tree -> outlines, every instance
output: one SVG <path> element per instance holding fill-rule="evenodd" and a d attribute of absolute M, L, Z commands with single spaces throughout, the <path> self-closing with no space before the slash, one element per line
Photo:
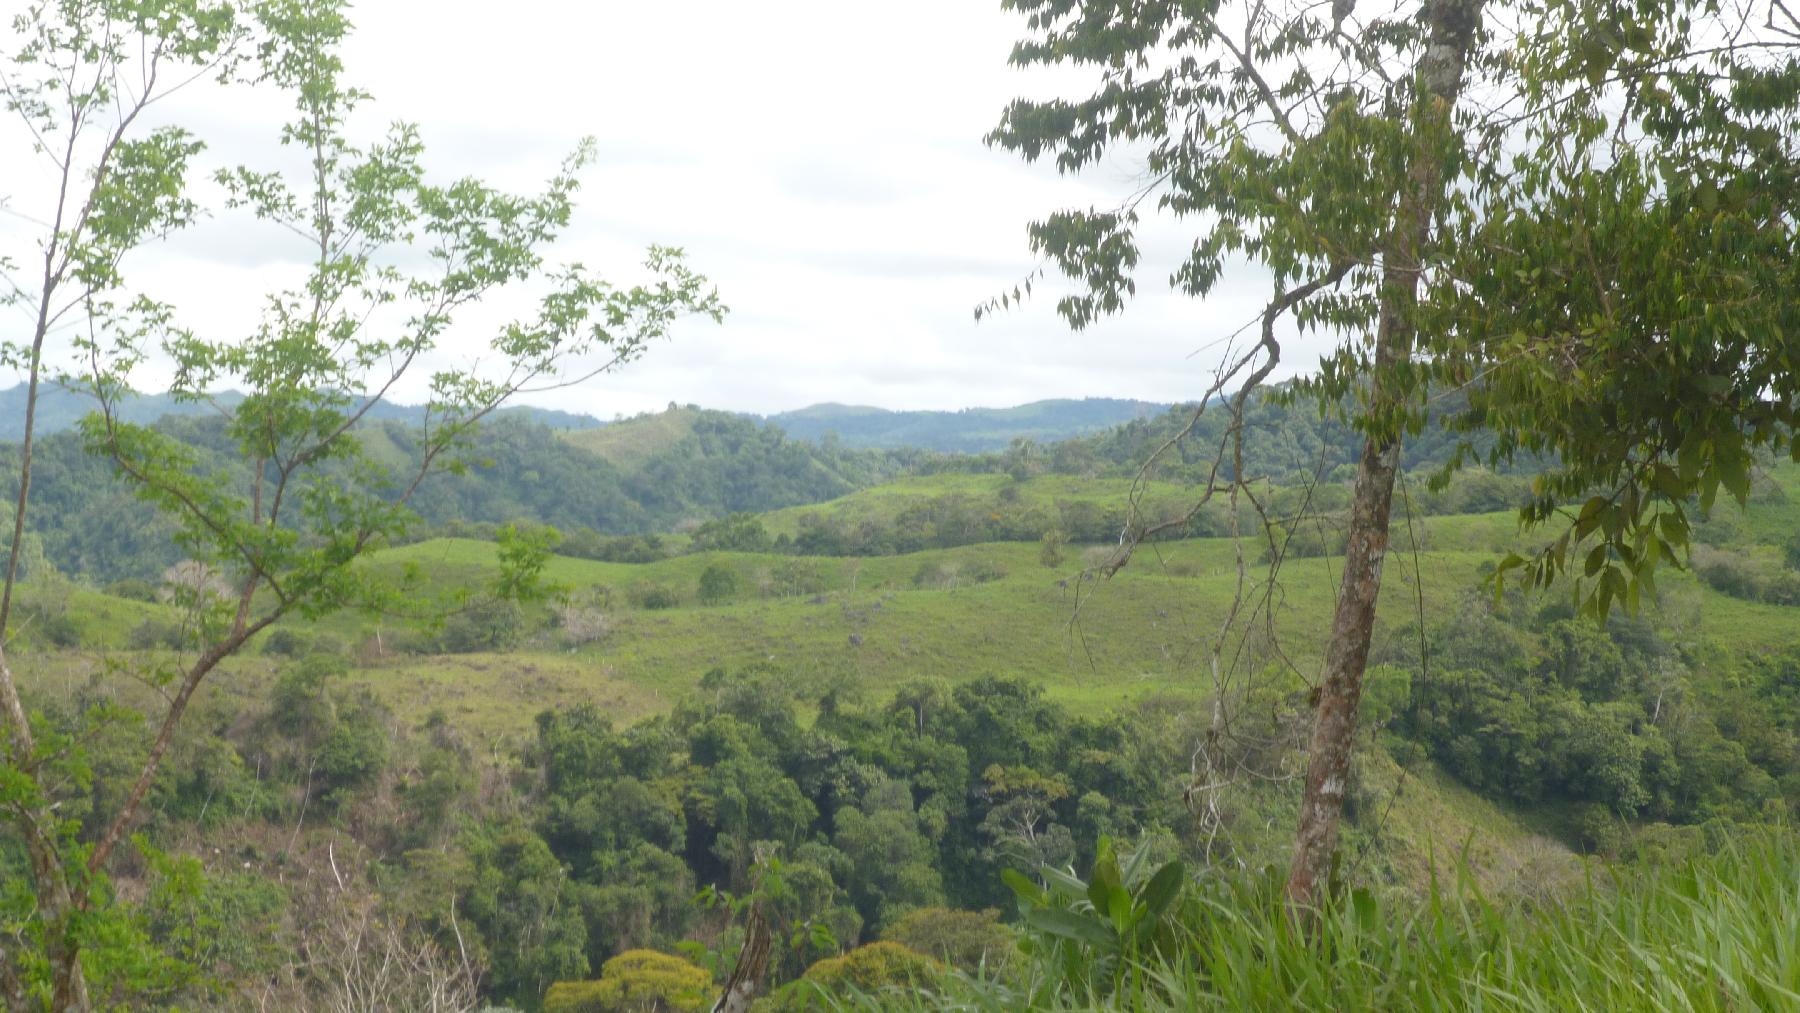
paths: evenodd
<path fill-rule="evenodd" d="M 1059 212 L 1031 226 L 1031 246 L 1078 284 L 1057 306 L 1075 328 L 1122 308 L 1134 291 L 1140 204 L 1207 223 L 1171 283 L 1196 297 L 1215 290 L 1230 260 L 1260 264 L 1275 284 L 1249 348 L 1232 347 L 1194 417 L 1223 393 L 1231 420 L 1192 514 L 1153 524 L 1134 514 L 1115 571 L 1140 541 L 1191 519 L 1216 494 L 1248 498 L 1242 439 L 1248 395 L 1273 374 L 1283 347 L 1277 323 L 1333 332 L 1341 339 L 1316 376 L 1290 390 L 1350 416 L 1362 436 L 1337 603 L 1321 679 L 1287 898 L 1300 910 L 1316 904 L 1332 861 L 1382 570 L 1402 438 L 1421 432 L 1433 391 L 1465 390 L 1470 408 L 1451 424 L 1466 435 L 1451 466 L 1477 458 L 1476 431 L 1491 433 L 1490 462 L 1540 454 L 1558 462 L 1536 485 L 1526 521 L 1551 521 L 1571 499 L 1583 503 L 1565 531 L 1534 558 L 1504 561 L 1541 585 L 1563 572 L 1579 546 L 1590 583 L 1576 590 L 1598 612 L 1636 595 L 1686 537 L 1681 502 L 1697 491 L 1708 507 L 1719 484 L 1743 498 L 1750 447 L 1784 444 L 1795 417 L 1795 122 L 1800 102 L 1800 22 L 1779 3 L 1760 13 L 1703 0 L 1636 3 L 1630 10 L 1577 0 L 1540 5 L 1483 0 L 1430 0 L 1359 19 L 1354 4 L 1300 6 L 1007 0 L 1026 15 L 1030 37 L 1015 47 L 1013 62 L 1095 67 L 1102 84 L 1085 100 L 1014 101 L 989 139 L 1030 159 L 1053 156 L 1060 171 L 1075 172 L 1120 149 L 1148 160 L 1147 183 L 1117 208 Z M 1018 289 L 977 310 L 978 317 L 1027 293 Z"/>
<path fill-rule="evenodd" d="M 346 83 L 338 52 L 349 27 L 339 0 L 273 0 L 244 9 L 205 0 L 159 0 L 128 4 L 34 3 L 18 16 L 3 79 L 6 110 L 19 118 L 57 182 L 38 249 L 43 267 L 26 283 L 5 263 L 9 299 L 28 302 L 36 322 L 29 342 L 6 346 L 7 359 L 28 373 L 28 391 L 11 540 L 0 606 L 0 630 L 9 629 L 30 510 L 37 396 L 52 377 L 92 397 L 96 408 L 79 427 L 85 449 L 108 462 L 144 511 L 160 515 L 198 571 L 217 575 L 226 593 L 196 601 L 192 647 L 173 668 L 142 673 L 168 700 L 120 804 L 88 824 L 63 814 L 57 787 L 82 770 L 81 747 L 33 713 L 0 652 L 0 699 L 7 727 L 4 806 L 30 857 L 30 887 L 6 913 L 11 933 L 34 942 L 39 959 L 11 946 L 0 960 L 0 989 L 13 1007 L 87 1008 L 94 988 L 113 995 L 156 968 L 154 956 L 125 952 L 138 937 L 118 930 L 107 877 L 201 683 L 256 634 L 288 615 L 314 618 L 363 603 L 398 608 L 405 599 L 355 561 L 407 529 L 410 499 L 431 473 L 462 468 L 479 422 L 518 394 L 584 380 L 627 364 L 686 313 L 721 318 L 724 307 L 676 249 L 652 248 L 647 283 L 616 288 L 578 266 L 549 266 L 545 253 L 567 225 L 591 145 L 583 145 L 535 196 L 509 195 L 470 178 L 441 183 L 428 178 L 416 129 L 400 123 L 370 145 L 352 142 L 351 120 L 369 97 Z M 262 80 L 294 98 L 296 114 L 280 141 L 305 155 L 301 173 L 222 166 L 212 174 L 226 205 L 306 252 L 308 275 L 298 287 L 270 292 L 262 320 L 250 334 L 207 336 L 182 326 L 178 309 L 130 286 L 126 256 L 147 241 L 193 224 L 204 211 L 191 184 L 205 147 L 180 127 L 146 128 L 140 113 L 197 77 L 236 86 Z M 174 401 L 214 409 L 241 470 L 200 469 L 196 448 L 122 416 L 132 380 L 153 357 L 172 367 Z M 491 292 L 530 281 L 541 293 L 535 313 L 499 328 L 479 369 L 426 366 L 464 309 Z M 365 454 L 358 430 L 381 400 L 430 367 L 412 462 L 397 473 Z M 51 334 L 72 329 L 68 373 L 55 365 Z M 532 576 L 514 566 L 498 589 L 529 592 Z M 245 393 L 234 406 L 210 396 L 229 386 Z"/>

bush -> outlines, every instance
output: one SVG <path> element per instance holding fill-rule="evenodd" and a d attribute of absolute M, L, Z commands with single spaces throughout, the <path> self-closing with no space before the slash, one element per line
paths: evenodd
<path fill-rule="evenodd" d="M 152 603 L 157 601 L 157 588 L 149 582 L 135 577 L 110 582 L 103 590 L 108 595 L 125 599 Z"/>
<path fill-rule="evenodd" d="M 1008 572 L 1004 566 L 996 562 L 982 559 L 975 559 L 967 562 L 962 569 L 962 575 L 971 583 L 983 583 L 1001 580 L 1007 576 Z"/>
<path fill-rule="evenodd" d="M 915 572 L 912 581 L 915 587 L 935 587 L 943 584 L 954 578 L 946 565 L 935 561 L 926 561 L 921 563 Z"/>
<path fill-rule="evenodd" d="M 544 999 L 544 1013 L 669 1013 L 707 1010 L 712 1003 L 712 978 L 705 970 L 681 958 L 654 951 L 638 949 L 624 952 L 605 962 L 600 980 L 583 982 L 557 982 L 550 987 Z"/>
<path fill-rule="evenodd" d="M 1268 531 L 1268 537 L 1273 540 L 1273 546 L 1265 539 L 1259 561 L 1266 564 L 1272 560 L 1274 552 L 1280 551 L 1283 559 L 1300 559 L 1343 555 L 1347 542 L 1347 532 L 1340 518 L 1311 517 L 1289 526 L 1275 525 Z M 1403 539 L 1404 527 L 1395 533 Z"/>
<path fill-rule="evenodd" d="M 347 672 L 349 667 L 342 659 L 321 655 L 310 656 L 283 672 L 277 679 L 271 693 L 270 717 L 276 728 L 285 734 L 304 741 L 316 740 L 329 733 L 336 720 L 335 711 L 325 691 L 330 680 Z"/>
<path fill-rule="evenodd" d="M 316 758 L 316 772 L 326 790 L 323 801 L 333 805 L 340 802 L 347 793 L 371 783 L 387 765 L 389 736 L 372 704 L 365 702 L 363 706 L 348 711 L 324 739 Z"/>
<path fill-rule="evenodd" d="M 134 650 L 168 649 L 179 650 L 184 646 L 187 639 L 180 625 L 160 620 L 148 619 L 132 629 L 127 639 L 128 648 Z"/>
<path fill-rule="evenodd" d="M 1696 574 L 1708 585 L 1723 594 L 1742 599 L 1753 600 L 1759 598 L 1760 584 L 1754 568 L 1741 554 L 1723 550 L 1703 551 L 1694 552 Z"/>
<path fill-rule="evenodd" d="M 681 604 L 679 595 L 674 589 L 656 582 L 645 582 L 633 586 L 628 593 L 628 598 L 636 607 L 647 610 L 659 610 L 676 608 Z"/>
<path fill-rule="evenodd" d="M 296 630 L 283 627 L 272 630 L 263 641 L 262 654 L 286 657 L 297 657 L 308 653 L 311 645 L 308 637 Z"/>
<path fill-rule="evenodd" d="M 81 631 L 79 626 L 68 613 L 66 607 L 51 607 L 36 603 L 21 605 L 17 625 L 29 640 L 65 648 L 77 646 L 81 638 Z"/>
<path fill-rule="evenodd" d="M 998 911 L 994 909 L 976 912 L 928 906 L 912 911 L 895 922 L 885 933 L 886 938 L 916 952 L 930 956 L 965 972 L 976 973 L 985 968 L 990 972 L 1005 970 L 1017 953 L 1017 942 L 1012 932 L 998 921 Z"/>
<path fill-rule="evenodd" d="M 764 552 L 770 548 L 770 538 L 760 519 L 751 513 L 734 513 L 727 517 L 711 520 L 702 524 L 693 532 L 691 545 L 694 552 L 713 551 Z"/>
<path fill-rule="evenodd" d="M 775 1011 L 797 1011 L 833 1008 L 825 996 L 837 996 L 850 991 L 868 993 L 887 988 L 917 989 L 933 984 L 943 976 L 944 968 L 939 962 L 894 941 L 879 941 L 862 946 L 840 956 L 819 960 L 800 979 L 771 995 L 768 1008 Z"/>
<path fill-rule="evenodd" d="M 1587 803 L 1576 807 L 1571 815 L 1570 824 L 1575 843 L 1586 853 L 1608 857 L 1617 856 L 1623 843 L 1623 832 L 1620 819 L 1607 806 L 1596 803 Z"/>
<path fill-rule="evenodd" d="M 917 987 L 929 984 L 941 975 L 943 967 L 935 960 L 894 941 L 879 941 L 856 948 L 840 956 L 819 961 L 806 971 L 803 978 L 830 990 L 837 990 L 849 986 L 861 991 L 870 991 L 891 986 Z"/>
<path fill-rule="evenodd" d="M 612 624 L 606 613 L 595 604 L 567 600 L 557 607 L 556 616 L 565 646 L 573 648 L 605 639 L 612 631 Z"/>
<path fill-rule="evenodd" d="M 523 632 L 523 610 L 516 601 L 492 597 L 477 600 L 450 616 L 439 639 L 440 648 L 447 653 L 469 653 L 483 651 L 503 651 L 515 645 Z"/>
<path fill-rule="evenodd" d="M 698 584 L 698 596 L 701 603 L 707 605 L 716 605 L 729 600 L 737 594 L 739 586 L 738 574 L 730 567 L 721 563 L 714 563 L 706 568 L 700 576 Z"/>

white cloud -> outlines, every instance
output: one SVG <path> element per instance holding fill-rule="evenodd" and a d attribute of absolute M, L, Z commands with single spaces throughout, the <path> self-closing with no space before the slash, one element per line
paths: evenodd
<path fill-rule="evenodd" d="M 352 79 L 377 95 L 367 127 L 402 118 L 419 123 L 434 167 L 515 187 L 536 186 L 585 135 L 597 138 L 601 159 L 587 179 L 577 223 L 559 253 L 627 280 L 647 243 L 682 245 L 734 310 L 723 327 L 694 320 L 626 372 L 538 401 L 610 417 L 685 401 L 734 410 L 777 411 L 828 399 L 917 409 L 1006 404 L 1057 396 L 1195 397 L 1206 389 L 1219 341 L 1255 315 L 1268 284 L 1255 270 L 1236 271 L 1207 303 L 1169 293 L 1165 278 L 1190 245 L 1194 226 L 1160 222 L 1146 226 L 1139 298 L 1124 314 L 1076 335 L 1054 314 L 1054 278 L 1025 305 L 975 324 L 972 307 L 1015 284 L 1036 266 L 1024 236 L 1029 220 L 1063 206 L 1112 203 L 1132 187 L 1133 166 L 1118 160 L 1073 181 L 984 146 L 981 139 L 1013 95 L 1081 87 L 1079 77 L 1024 75 L 1005 64 L 1020 25 L 994 1 L 922 0 L 899 8 L 833 0 L 748 4 L 730 0 L 440 2 L 367 1 L 352 10 L 359 26 L 345 59 Z M 272 233 L 222 220 L 138 259 L 137 277 L 207 331 L 241 330 L 257 309 L 257 292 L 287 280 L 298 255 Z M 206 136 L 218 158 L 267 160 L 282 111 L 273 93 L 229 94 L 199 86 L 170 101 L 165 113 Z M 0 134 L 0 177 L 25 206 L 32 170 L 13 134 Z M 465 327 L 448 357 L 471 355 L 481 335 Z M 0 241 L 16 248 L 22 222 L 0 221 Z M 493 323 L 519 307 L 502 303 L 477 315 Z M 1287 362 L 1305 367 L 1317 358 L 1291 349 Z"/>

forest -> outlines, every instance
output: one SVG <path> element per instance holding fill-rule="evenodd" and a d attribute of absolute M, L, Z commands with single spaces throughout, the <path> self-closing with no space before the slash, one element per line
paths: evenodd
<path fill-rule="evenodd" d="M 528 127 L 428 148 L 423 122 L 394 118 L 358 80 L 357 9 L 341 0 L 45 0 L 24 5 L 0 38 L 9 176 L 0 195 L 1 363 L 19 382 L 0 396 L 0 1002 L 15 1010 L 629 1011 L 1383 1009 L 1800 1010 L 1800 271 L 1800 20 L 1783 0 L 1319 5 L 1002 0 L 1012 70 L 1032 76 L 950 163 L 918 137 L 879 152 L 947 187 L 1008 163 L 1007 213 L 1056 193 L 1102 203 L 1037 206 L 1002 273 L 968 236 L 932 235 L 938 253 L 857 247 L 857 216 L 918 197 L 825 170 L 638 153 L 664 171 L 717 173 L 681 196 L 738 238 L 693 229 L 687 204 L 618 211 L 615 138 L 586 136 L 549 161 Z M 1173 352 L 1125 349 L 1113 317 L 1171 328 L 1170 298 L 1201 307 L 1208 328 L 1176 398 L 1057 397 L 1049 383 L 1168 373 Z M 1018 407 L 891 411 L 823 400 L 874 378 L 913 390 L 1034 391 Z M 660 388 L 719 390 L 745 412 L 685 403 L 605 419 L 569 409 Z M 833 209 L 792 215 L 720 186 L 764 178 Z M 830 345 L 767 339 L 835 307 Z M 933 285 L 1011 279 L 944 314 Z M 891 288 L 817 284 L 847 263 Z M 701 77 L 722 104 L 762 81 Z M 832 220 L 830 250 L 783 245 Z M 733 13 L 722 5 L 687 26 L 700 39 Z M 827 154 L 873 158 L 847 133 Z"/>

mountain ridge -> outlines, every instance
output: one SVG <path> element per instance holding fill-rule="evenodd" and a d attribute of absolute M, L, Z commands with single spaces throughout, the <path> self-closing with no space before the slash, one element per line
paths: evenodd
<path fill-rule="evenodd" d="M 1045 399 L 1004 408 L 974 407 L 951 410 L 913 410 L 824 402 L 793 410 L 768 414 L 732 412 L 780 427 L 789 438 L 817 444 L 834 435 L 841 446 L 856 449 L 920 449 L 954 453 L 985 453 L 1004 449 L 1017 437 L 1045 443 L 1096 433 L 1133 420 L 1153 417 L 1170 409 L 1170 404 L 1120 398 Z M 85 395 L 56 385 L 41 388 L 36 420 L 40 436 L 71 429 L 94 406 Z M 209 415 L 209 405 L 158 394 L 136 394 L 121 406 L 125 420 L 149 425 L 167 416 L 187 417 Z M 627 420 L 606 420 L 584 413 L 521 405 L 503 409 L 498 416 L 521 418 L 570 433 L 598 430 Z M 21 440 L 26 384 L 0 390 L 0 443 Z M 372 421 L 413 421 L 421 406 L 384 402 L 369 413 Z M 241 393 L 226 390 L 216 397 L 227 406 L 242 399 Z M 661 413 L 641 413 L 638 419 Z"/>

